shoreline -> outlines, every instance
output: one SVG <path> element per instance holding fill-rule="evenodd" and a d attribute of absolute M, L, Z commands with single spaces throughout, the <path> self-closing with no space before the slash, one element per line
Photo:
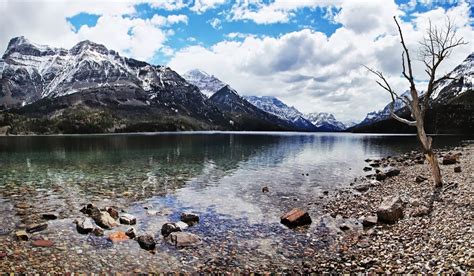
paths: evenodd
<path fill-rule="evenodd" d="M 448 149 L 436 150 L 442 172 L 444 184 L 439 200 L 434 202 L 431 214 L 425 214 L 419 210 L 427 205 L 429 198 L 432 194 L 434 185 L 431 181 L 431 175 L 427 163 L 419 164 L 423 158 L 420 153 L 414 151 L 397 156 L 381 158 L 381 168 L 385 165 L 400 169 L 400 174 L 380 181 L 363 177 L 358 178 L 348 186 L 331 193 L 320 206 L 325 214 L 321 221 L 334 232 L 330 235 L 336 241 L 330 254 L 321 254 L 312 260 L 320 264 L 305 270 L 309 272 L 315 271 L 397 273 L 470 273 L 474 272 L 474 235 L 472 219 L 474 215 L 473 205 L 474 201 L 474 144 L 467 140 L 464 145 Z M 393 224 L 378 223 L 369 227 L 361 226 L 364 219 L 370 216 L 377 216 L 377 210 L 383 198 L 391 195 L 399 195 L 403 203 L 404 217 Z M 443 156 L 461 153 L 458 164 L 442 165 Z M 460 167 L 462 172 L 455 172 L 454 167 Z M 420 176 L 428 179 L 418 178 L 419 184 L 415 179 Z"/>
<path fill-rule="evenodd" d="M 195 272 L 286 273 L 329 272 L 425 273 L 429 272 L 444 273 L 473 272 L 473 247 L 469 242 L 474 239 L 471 219 L 474 215 L 472 209 L 474 183 L 467 183 L 474 175 L 474 144 L 469 139 L 465 146 L 436 150 L 438 155 L 462 153 L 457 165 L 441 165 L 446 191 L 441 194 L 442 202 L 435 202 L 432 214 L 427 216 L 412 216 L 413 211 L 424 204 L 424 197 L 431 195 L 432 184 L 428 179 L 419 184 L 414 181 L 417 176 L 430 176 L 427 164 L 421 164 L 420 153 L 412 151 L 398 156 L 380 158 L 379 162 L 372 160 L 366 164 L 379 163 L 379 166 L 370 170 L 381 169 L 387 164 L 399 168 L 401 173 L 376 183 L 365 177 L 363 170 L 355 180 L 325 194 L 309 194 L 303 198 L 289 201 L 287 207 L 298 206 L 308 210 L 313 219 L 312 226 L 290 229 L 278 224 L 269 224 L 267 228 L 245 224 L 232 220 L 217 222 L 224 231 L 210 232 L 213 237 L 202 235 L 205 244 L 194 248 L 177 250 L 169 247 L 164 239 L 159 240 L 160 248 L 152 254 L 139 248 L 135 241 L 131 240 L 117 244 L 104 243 L 105 237 L 82 236 L 77 233 L 72 221 L 75 216 L 51 221 L 50 228 L 33 237 L 50 239 L 56 243 L 52 248 L 33 248 L 21 241 L 6 241 L 6 252 L 0 251 L 0 271 L 7 272 L 70 272 L 85 271 L 94 272 L 113 271 L 118 272 L 177 271 L 189 273 Z M 394 224 L 378 224 L 372 227 L 363 227 L 361 216 L 374 215 L 383 197 L 395 193 L 399 193 L 405 207 L 405 217 Z M 203 222 L 196 227 L 214 227 L 214 221 L 207 219 L 204 214 Z M 281 200 L 280 194 L 274 194 L 270 186 L 270 194 L 274 200 Z M 246 235 L 236 238 L 233 231 L 249 233 L 250 238 Z M 139 221 L 146 223 L 151 217 L 137 217 Z M 157 220 L 169 221 L 169 215 L 164 215 Z M 453 173 L 456 166 L 461 166 L 461 173 Z M 100 268 L 94 266 L 97 258 L 101 260 Z M 49 259 L 50 254 L 56 257 L 56 262 Z M 157 266 L 158 260 L 169 261 Z M 174 258 L 185 258 L 185 263 Z M 83 261 L 91 264 L 82 264 L 77 261 Z"/>

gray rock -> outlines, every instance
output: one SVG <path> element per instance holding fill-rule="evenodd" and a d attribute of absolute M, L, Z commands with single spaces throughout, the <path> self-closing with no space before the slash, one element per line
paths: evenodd
<path fill-rule="evenodd" d="M 136 218 L 132 215 L 128 214 L 124 214 L 120 216 L 120 223 L 123 224 L 132 225 L 136 224 Z"/>
<path fill-rule="evenodd" d="M 24 230 L 18 230 L 20 231 L 16 231 L 15 234 L 16 239 L 19 240 L 27 241 L 29 238 L 27 232 Z"/>
<path fill-rule="evenodd" d="M 392 177 L 396 176 L 400 174 L 400 169 L 395 168 L 391 167 L 388 167 L 383 169 L 383 173 L 388 177 Z"/>
<path fill-rule="evenodd" d="M 176 222 L 175 225 L 182 231 L 186 230 L 189 226 L 187 223 L 180 221 L 178 222 Z"/>
<path fill-rule="evenodd" d="M 137 232 L 135 228 L 133 227 L 129 228 L 125 233 L 130 239 L 133 239 L 137 236 Z"/>
<path fill-rule="evenodd" d="M 58 218 L 58 215 L 54 213 L 44 213 L 43 215 L 42 213 L 42 218 L 45 219 L 50 220 L 54 220 Z"/>
<path fill-rule="evenodd" d="M 110 229 L 114 227 L 118 226 L 117 222 L 112 218 L 108 212 L 99 212 L 101 213 L 97 216 L 93 217 L 93 218 L 97 225 L 105 229 Z"/>
<path fill-rule="evenodd" d="M 377 216 L 367 216 L 362 219 L 362 225 L 365 227 L 369 227 L 373 226 L 377 224 Z"/>
<path fill-rule="evenodd" d="M 156 245 L 156 243 L 154 239 L 151 235 L 144 235 L 137 237 L 137 239 L 136 239 L 140 246 L 142 248 L 146 250 L 151 250 L 155 249 Z"/>
<path fill-rule="evenodd" d="M 82 218 L 78 220 L 76 226 L 77 231 L 82 234 L 86 234 L 92 232 L 94 229 L 94 225 L 91 219 L 89 218 Z"/>
<path fill-rule="evenodd" d="M 198 215 L 190 213 L 182 213 L 180 219 L 184 222 L 191 226 L 195 224 L 199 223 L 200 219 Z"/>
<path fill-rule="evenodd" d="M 378 221 L 388 223 L 394 223 L 400 219 L 403 218 L 403 213 L 404 209 L 402 201 L 399 196 L 390 196 L 384 198 L 381 204 L 378 208 L 377 213 L 377 217 Z"/>
<path fill-rule="evenodd" d="M 165 237 L 166 237 L 172 233 L 175 232 L 181 231 L 179 227 L 174 223 L 166 223 L 162 226 L 161 230 L 161 234 Z"/>
<path fill-rule="evenodd" d="M 365 192 L 369 190 L 370 188 L 370 184 L 366 183 L 361 183 L 363 184 L 360 184 L 353 186 L 353 190 L 354 189 L 359 192 Z"/>
<path fill-rule="evenodd" d="M 96 236 L 103 236 L 104 234 L 104 230 L 102 228 L 98 227 L 97 227 L 93 229 L 92 233 Z"/>
<path fill-rule="evenodd" d="M 48 225 L 47 223 L 40 223 L 38 224 L 33 224 L 28 226 L 26 230 L 28 233 L 32 233 L 42 231 L 46 229 L 47 229 Z"/>
<path fill-rule="evenodd" d="M 168 241 L 172 244 L 177 247 L 189 247 L 196 246 L 202 243 L 202 241 L 200 237 L 196 235 L 191 233 L 179 232 L 174 232 L 170 234 Z"/>

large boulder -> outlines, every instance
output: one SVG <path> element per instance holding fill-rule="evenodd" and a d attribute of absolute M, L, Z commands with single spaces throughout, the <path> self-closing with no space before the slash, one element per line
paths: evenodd
<path fill-rule="evenodd" d="M 174 232 L 169 235 L 169 237 L 168 241 L 172 244 L 177 247 L 190 247 L 198 245 L 202 243 L 201 238 L 195 234 L 183 232 Z"/>
<path fill-rule="evenodd" d="M 378 221 L 388 223 L 394 223 L 400 219 L 403 218 L 404 213 L 403 215 L 404 208 L 403 203 L 399 196 L 390 196 L 384 198 L 381 204 L 378 208 L 377 213 L 377 217 Z"/>
<path fill-rule="evenodd" d="M 156 243 L 154 239 L 151 235 L 144 235 L 137 237 L 137 239 L 136 239 L 140 246 L 142 248 L 146 250 L 151 250 L 155 249 L 156 245 Z"/>
<path fill-rule="evenodd" d="M 310 217 L 308 213 L 304 211 L 297 208 L 296 208 L 281 216 L 281 223 L 291 228 L 299 226 L 307 225 L 312 223 L 311 217 Z"/>

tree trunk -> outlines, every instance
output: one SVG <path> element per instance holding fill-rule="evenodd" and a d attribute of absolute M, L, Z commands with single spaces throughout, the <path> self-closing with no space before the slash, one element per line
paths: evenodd
<path fill-rule="evenodd" d="M 443 183 L 440 169 L 438 160 L 432 149 L 432 138 L 427 136 L 423 125 L 423 121 L 422 119 L 417 122 L 417 130 L 418 138 L 420 142 L 422 147 L 423 153 L 430 166 L 435 186 L 436 187 L 442 187 Z"/>

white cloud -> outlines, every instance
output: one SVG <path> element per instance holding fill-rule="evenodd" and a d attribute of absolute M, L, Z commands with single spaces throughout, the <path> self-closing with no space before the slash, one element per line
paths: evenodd
<path fill-rule="evenodd" d="M 168 29 L 171 25 L 181 23 L 188 24 L 188 17 L 183 14 L 170 15 L 166 17 L 156 14 L 150 19 L 141 19 L 136 16 L 137 12 L 134 5 L 145 2 L 145 0 L 125 0 L 110 2 L 95 0 L 72 0 L 67 2 L 42 0 L 32 1 L 19 1 L 7 0 L 1 1 L 0 34 L 0 52 L 4 52 L 9 40 L 13 37 L 22 35 L 37 43 L 60 47 L 69 48 L 79 41 L 86 39 L 100 43 L 123 54 L 139 59 L 149 60 L 163 47 L 168 37 L 174 35 L 174 30 Z M 84 25 L 77 30 L 66 20 L 82 12 L 99 16 L 96 25 L 91 27 Z M 148 1 L 153 7 L 172 10 L 184 7 L 184 1 Z"/>
<path fill-rule="evenodd" d="M 194 5 L 189 9 L 198 13 L 202 13 L 207 11 L 208 10 L 215 8 L 220 5 L 225 3 L 227 1 L 225 0 L 195 0 L 194 3 Z"/>
<path fill-rule="evenodd" d="M 239 38 L 243 40 L 224 40 L 209 47 L 193 46 L 178 51 L 168 64 L 180 73 L 197 67 L 215 75 L 235 88 L 243 95 L 274 95 L 305 112 L 323 111 L 332 113 L 342 120 L 361 120 L 367 112 L 380 109 L 389 101 L 389 96 L 375 84 L 374 78 L 360 65 L 364 64 L 384 71 L 392 86 L 398 91 L 406 91 L 407 81 L 400 77 L 401 67 L 401 50 L 398 36 L 392 15 L 404 13 L 393 2 L 385 1 L 383 6 L 375 5 L 370 1 L 349 1 L 340 4 L 340 10 L 334 19 L 344 25 L 329 36 L 322 33 L 307 29 L 289 33 L 276 37 L 264 37 L 246 36 L 240 33 L 228 33 L 227 38 Z M 473 41 L 473 32 L 469 15 L 470 6 L 466 3 L 461 3 L 456 7 L 446 10 L 440 8 L 426 13 L 414 14 L 413 22 L 402 22 L 402 27 L 413 57 L 416 57 L 417 42 L 423 37 L 428 18 L 440 23 L 446 14 L 455 19 L 459 33 L 468 41 Z M 473 50 L 471 45 L 457 49 L 456 53 L 440 68 L 440 72 L 451 70 Z M 421 62 L 414 60 L 415 73 L 419 80 L 419 88 L 423 89 L 425 75 Z M 370 26 L 366 25 L 368 13 L 370 16 Z"/>
<path fill-rule="evenodd" d="M 173 24 L 182 23 L 187 24 L 188 22 L 188 18 L 187 16 L 183 14 L 178 14 L 180 15 L 169 15 L 167 18 L 167 22 L 168 20 L 169 24 Z"/>
<path fill-rule="evenodd" d="M 339 5 L 344 1 L 340 0 L 299 0 L 295 1 L 281 0 L 276 0 L 268 4 L 262 1 L 256 0 L 249 0 L 245 1 L 238 1 L 232 8 L 229 19 L 234 20 L 251 20 L 259 24 L 286 23 L 295 15 L 296 10 L 307 7 L 311 8 L 320 7 L 331 7 Z"/>
<path fill-rule="evenodd" d="M 221 24 L 221 20 L 217 18 L 214 18 L 208 21 L 208 22 L 214 29 L 218 30 L 222 28 Z"/>

